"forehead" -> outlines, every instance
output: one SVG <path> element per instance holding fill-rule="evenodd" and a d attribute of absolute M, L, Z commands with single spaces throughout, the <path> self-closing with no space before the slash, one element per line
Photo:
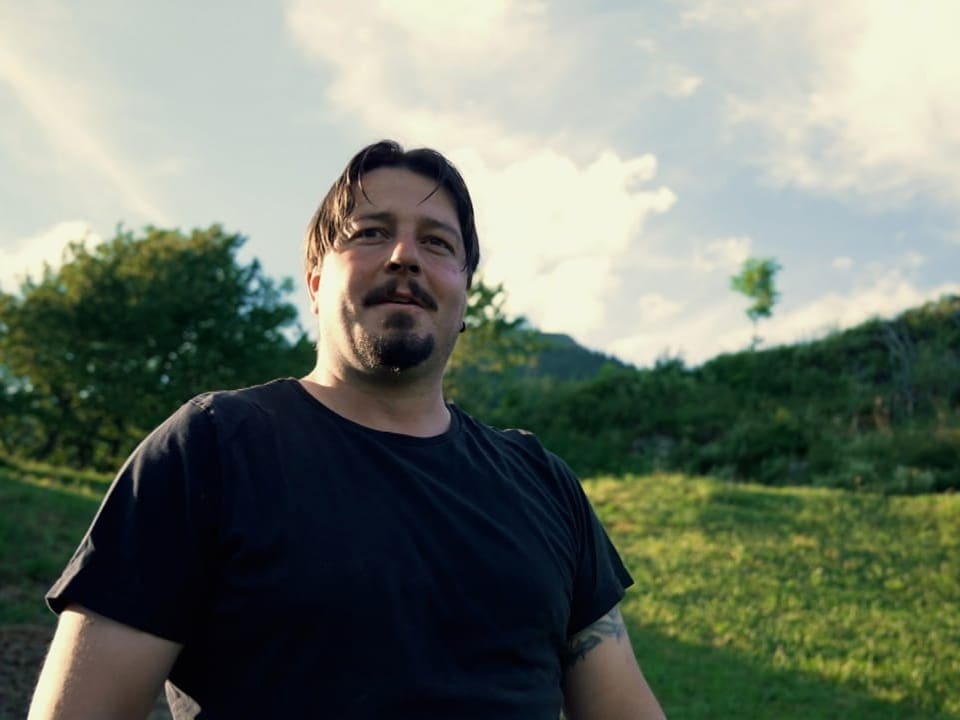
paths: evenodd
<path fill-rule="evenodd" d="M 386 167 L 376 169 L 364 174 L 361 179 L 362 188 L 358 185 L 353 188 L 354 204 L 353 215 L 369 212 L 389 212 L 405 216 L 409 215 L 430 217 L 459 228 L 459 221 L 453 201 L 448 192 L 433 179 L 403 168 Z"/>

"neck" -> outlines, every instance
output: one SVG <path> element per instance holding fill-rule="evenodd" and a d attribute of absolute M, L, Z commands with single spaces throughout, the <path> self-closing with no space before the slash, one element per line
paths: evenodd
<path fill-rule="evenodd" d="M 419 437 L 432 437 L 443 433 L 450 427 L 450 413 L 443 399 L 441 383 L 437 380 L 430 382 L 400 381 L 396 378 L 349 377 L 346 373 L 337 373 L 319 363 L 310 374 L 301 379 L 302 385 L 315 397 L 330 409 L 345 418 L 372 429 Z"/>

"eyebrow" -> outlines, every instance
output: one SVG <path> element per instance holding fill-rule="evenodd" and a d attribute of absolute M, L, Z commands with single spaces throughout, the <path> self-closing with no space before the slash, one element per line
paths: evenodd
<path fill-rule="evenodd" d="M 352 218 L 351 222 L 366 221 L 373 221 L 386 223 L 395 222 L 396 219 L 394 214 L 388 211 L 380 211 L 378 212 L 368 213 Z M 423 217 L 420 224 L 432 228 L 436 228 L 444 230 L 462 241 L 461 235 L 459 229 L 445 222 L 429 217 Z"/>

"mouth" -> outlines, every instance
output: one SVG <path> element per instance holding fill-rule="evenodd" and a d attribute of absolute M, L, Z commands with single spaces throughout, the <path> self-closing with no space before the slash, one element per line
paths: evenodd
<path fill-rule="evenodd" d="M 414 282 L 410 282 L 408 291 L 399 290 L 395 282 L 372 290 L 364 299 L 364 305 L 368 307 L 378 305 L 387 305 L 411 307 L 418 307 L 430 311 L 436 311 L 437 305 L 431 295 Z"/>
<path fill-rule="evenodd" d="M 406 295 L 393 295 L 385 298 L 377 304 L 400 305 L 425 308 L 424 304 L 412 296 Z"/>

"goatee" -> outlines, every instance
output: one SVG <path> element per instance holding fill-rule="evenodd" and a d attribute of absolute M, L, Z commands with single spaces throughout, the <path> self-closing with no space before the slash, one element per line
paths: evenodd
<path fill-rule="evenodd" d="M 412 331 L 415 325 L 415 319 L 407 312 L 400 311 L 391 314 L 385 319 L 384 330 L 381 334 L 365 338 L 358 348 L 365 365 L 370 369 L 399 373 L 419 365 L 430 357 L 434 350 L 435 342 L 431 335 L 419 336 Z"/>

